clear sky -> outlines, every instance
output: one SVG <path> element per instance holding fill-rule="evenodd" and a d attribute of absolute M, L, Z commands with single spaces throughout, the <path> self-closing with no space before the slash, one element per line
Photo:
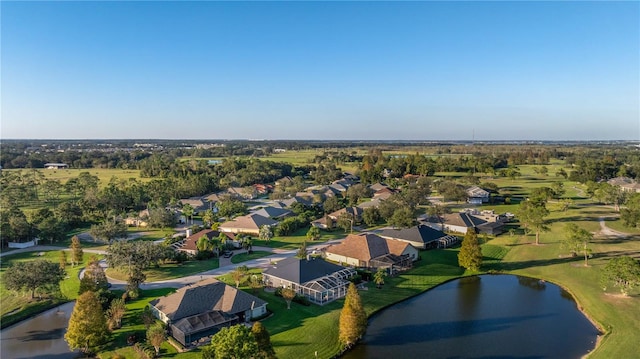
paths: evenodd
<path fill-rule="evenodd" d="M 106 138 L 227 139 L 307 139 L 470 140 L 475 132 L 475 140 L 640 140 L 640 2 L 240 2 L 1 2 L 1 138 L 102 139 Z"/>

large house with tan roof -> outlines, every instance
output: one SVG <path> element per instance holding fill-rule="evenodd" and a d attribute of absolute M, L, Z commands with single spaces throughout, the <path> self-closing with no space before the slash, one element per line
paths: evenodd
<path fill-rule="evenodd" d="M 185 286 L 179 289 L 174 293 L 151 301 L 149 305 L 154 316 L 166 324 L 170 330 L 170 335 L 183 345 L 187 346 L 200 339 L 214 334 L 222 328 L 244 322 L 248 322 L 252 319 L 263 316 L 267 313 L 267 303 L 261 299 L 212 278 L 190 285 Z"/>
<path fill-rule="evenodd" d="M 369 233 L 353 234 L 346 237 L 341 243 L 329 246 L 325 251 L 326 258 L 329 260 L 357 267 L 377 269 L 378 268 L 389 268 L 393 272 L 406 269 L 411 267 L 413 262 L 419 258 L 419 253 L 417 249 L 407 243 L 395 240 L 383 238 L 375 234 Z"/>
<path fill-rule="evenodd" d="M 254 235 L 259 235 L 260 228 L 265 225 L 271 227 L 275 226 L 279 223 L 272 219 L 254 213 L 252 214 L 237 217 L 229 221 L 222 223 L 218 228 L 221 232 L 238 233 L 242 233 Z"/>

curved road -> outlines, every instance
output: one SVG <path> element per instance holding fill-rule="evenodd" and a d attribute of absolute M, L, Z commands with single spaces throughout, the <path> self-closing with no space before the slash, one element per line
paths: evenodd
<path fill-rule="evenodd" d="M 275 249 L 268 247 L 254 246 L 252 250 L 272 252 L 272 255 L 236 264 L 231 263 L 231 258 L 220 258 L 219 268 L 183 277 L 153 282 L 147 282 L 140 285 L 141 289 L 172 288 L 179 288 L 185 285 L 194 283 L 204 279 L 220 276 L 232 272 L 238 265 L 244 265 L 254 268 L 268 268 L 272 262 L 278 261 L 295 255 L 297 250 L 289 250 Z M 18 249 L 0 253 L 0 257 L 6 255 L 28 252 L 42 251 L 61 250 L 69 251 L 71 249 L 62 247 L 43 245 L 39 245 L 33 247 Z M 332 244 L 339 243 L 343 239 L 337 239 L 309 246 L 308 252 L 319 251 L 325 247 Z M 112 284 L 112 289 L 122 289 L 126 286 L 126 282 L 108 277 L 108 281 Z M 106 254 L 105 250 L 85 249 L 82 250 L 87 253 Z M 101 265 L 106 268 L 107 266 L 106 262 L 102 260 Z M 81 278 L 85 269 L 80 271 L 79 276 Z"/>

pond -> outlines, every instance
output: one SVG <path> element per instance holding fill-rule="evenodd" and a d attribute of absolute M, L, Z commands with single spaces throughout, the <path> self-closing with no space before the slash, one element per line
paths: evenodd
<path fill-rule="evenodd" d="M 576 303 L 570 294 L 557 285 L 531 278 L 509 275 L 483 275 L 463 278 L 446 283 L 422 294 L 386 309 L 371 318 L 363 341 L 342 357 L 347 359 L 372 358 L 422 357 L 437 358 L 579 358 L 594 349 L 599 331 L 578 309 Z"/>
<path fill-rule="evenodd" d="M 36 316 L 5 329 L 0 332 L 1 342 L 0 352 L 2 359 L 46 359 L 69 359 L 78 357 L 78 353 L 71 352 L 67 344 L 64 340 L 64 336 L 75 302 L 71 302 L 62 305 L 54 309 L 44 312 Z"/>

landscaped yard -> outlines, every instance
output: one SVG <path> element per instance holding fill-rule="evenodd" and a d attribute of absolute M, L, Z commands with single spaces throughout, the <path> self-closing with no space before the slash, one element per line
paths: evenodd
<path fill-rule="evenodd" d="M 252 251 L 250 254 L 244 253 L 235 254 L 231 259 L 232 263 L 236 264 L 259 258 L 265 257 L 273 254 L 274 253 L 263 251 Z"/>
<path fill-rule="evenodd" d="M 218 268 L 219 266 L 219 258 L 210 258 L 212 259 L 200 260 L 195 260 L 184 262 L 180 264 L 175 263 L 163 264 L 157 268 L 151 268 L 144 271 L 147 277 L 145 281 L 149 282 L 172 279 L 178 278 L 191 275 Z M 120 280 L 127 281 L 127 274 L 121 269 L 109 268 L 105 271 L 109 277 Z"/>

